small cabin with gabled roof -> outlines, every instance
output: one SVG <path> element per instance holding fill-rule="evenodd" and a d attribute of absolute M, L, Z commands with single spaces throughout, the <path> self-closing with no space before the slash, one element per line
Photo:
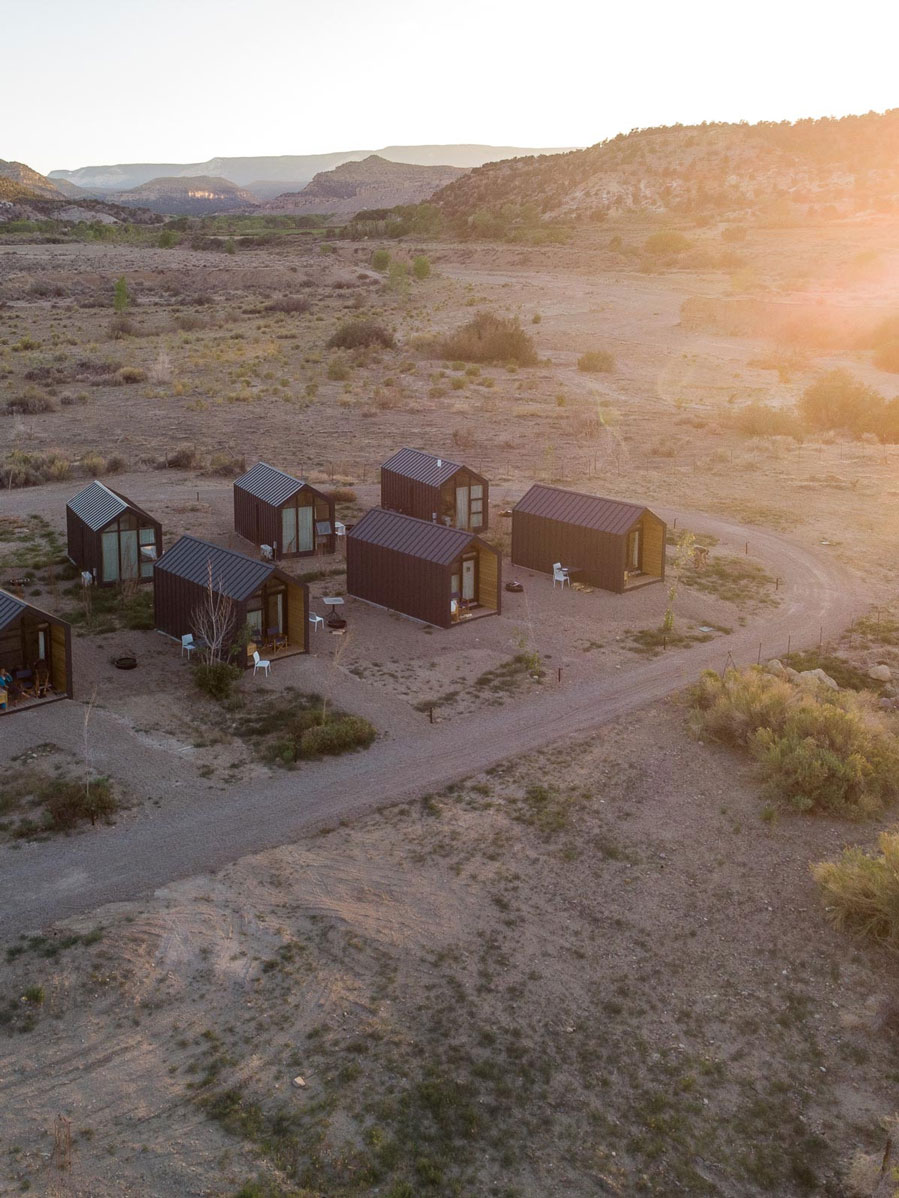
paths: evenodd
<path fill-rule="evenodd" d="M 81 571 L 91 573 L 97 584 L 106 586 L 128 581 L 148 582 L 152 580 L 154 563 L 162 553 L 162 527 L 160 522 L 131 500 L 101 482 L 95 480 L 69 500 L 66 506 L 68 559 Z"/>
<path fill-rule="evenodd" d="M 257 546 L 271 545 L 275 557 L 308 556 L 319 550 L 329 554 L 335 551 L 335 515 L 333 498 L 313 488 L 309 484 L 261 461 L 234 482 L 234 527 L 239 534 Z"/>
<path fill-rule="evenodd" d="M 551 574 L 555 563 L 559 562 L 570 570 L 572 580 L 619 593 L 647 583 L 663 580 L 665 576 L 666 524 L 645 506 L 535 483 L 513 509 L 511 561 L 516 565 Z"/>
<path fill-rule="evenodd" d="M 499 614 L 501 607 L 501 559 L 499 551 L 469 531 L 454 528 L 379 508 L 370 509 L 347 535 L 347 590 L 350 595 L 442 628 L 483 615 Z"/>
<path fill-rule="evenodd" d="M 405 448 L 398 451 L 382 465 L 380 475 L 381 507 L 426 520 L 474 532 L 483 532 L 489 527 L 489 484 L 485 478 L 465 465 L 415 449 Z"/>
<path fill-rule="evenodd" d="M 224 642 L 235 647 L 231 656 L 237 665 L 252 666 L 252 648 L 265 648 L 266 656 L 305 653 L 309 648 L 309 615 L 308 586 L 292 578 L 272 562 L 262 561 L 185 534 L 157 562 L 154 571 L 154 607 L 156 628 L 180 640 L 186 634 L 199 635 L 198 618 L 208 600 L 210 590 L 231 602 L 230 628 Z M 239 647 L 249 641 L 247 653 Z"/>
<path fill-rule="evenodd" d="M 73 697 L 71 627 L 67 622 L 44 611 L 8 592 L 0 590 L 0 672 L 13 678 L 11 685 L 0 677 L 0 715 L 15 710 L 35 700 Z"/>

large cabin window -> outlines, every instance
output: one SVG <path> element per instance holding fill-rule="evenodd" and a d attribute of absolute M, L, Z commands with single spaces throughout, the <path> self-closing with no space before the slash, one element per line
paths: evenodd
<path fill-rule="evenodd" d="M 290 505 L 282 510 L 282 538 L 281 551 L 282 555 L 309 552 L 314 550 L 314 512 L 312 504 Z"/>

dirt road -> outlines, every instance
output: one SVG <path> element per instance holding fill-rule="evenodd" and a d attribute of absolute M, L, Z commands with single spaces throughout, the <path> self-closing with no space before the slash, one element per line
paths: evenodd
<path fill-rule="evenodd" d="M 163 751 L 142 760 L 148 788 L 156 792 L 173 784 L 196 790 L 196 800 L 175 810 L 148 811 L 116 826 L 42 844 L 26 844 L 0 850 L 0 936 L 8 937 L 111 902 L 136 899 L 178 879 L 215 870 L 240 857 L 289 842 L 310 829 L 437 790 L 500 761 L 598 727 L 680 689 L 706 667 L 723 668 L 729 653 L 736 663 L 755 661 L 761 645 L 762 660 L 785 652 L 789 636 L 794 648 L 812 644 L 841 630 L 865 608 L 866 594 L 860 582 L 836 561 L 780 536 L 755 528 L 751 532 L 754 549 L 786 583 L 784 603 L 733 634 L 634 665 L 613 678 L 549 691 L 526 706 L 501 709 L 379 741 L 365 753 L 319 763 L 215 794 L 192 774 L 188 761 Z M 22 713 L 6 741 L 53 737 L 52 719 L 39 727 L 30 713 Z M 738 527 L 728 522 L 682 512 L 678 515 L 696 530 L 734 537 Z M 116 734 L 115 718 L 99 712 L 94 734 Z M 56 714 L 66 707 L 60 704 L 42 711 Z"/>

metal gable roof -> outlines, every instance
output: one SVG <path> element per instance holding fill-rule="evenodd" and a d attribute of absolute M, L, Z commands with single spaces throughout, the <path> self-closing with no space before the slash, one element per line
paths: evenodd
<path fill-rule="evenodd" d="M 103 484 L 95 480 L 68 501 L 67 506 L 86 524 L 94 531 L 98 531 L 129 508 L 129 504 L 125 500 Z"/>
<path fill-rule="evenodd" d="M 434 563 L 449 565 L 474 541 L 479 541 L 478 537 L 469 531 L 449 527 L 380 508 L 374 508 L 369 510 L 348 534 L 348 538 L 378 546 Z"/>
<path fill-rule="evenodd" d="M 260 462 L 246 473 L 235 480 L 234 486 L 239 487 L 258 498 L 274 506 L 279 506 L 291 498 L 307 484 L 264 462 Z"/>
<path fill-rule="evenodd" d="M 28 605 L 23 601 L 5 591 L 0 590 L 0 629 L 5 628 L 25 610 Z"/>
<path fill-rule="evenodd" d="M 250 597 L 277 570 L 273 563 L 262 562 L 235 551 L 220 547 L 185 534 L 155 564 L 155 569 L 164 571 L 204 587 L 208 585 L 211 571 L 213 585 L 216 591 L 238 602 Z"/>
<path fill-rule="evenodd" d="M 421 451 L 403 447 L 382 464 L 382 469 L 386 469 L 430 486 L 441 486 L 455 475 L 459 470 L 468 468 L 459 463 Z"/>
<path fill-rule="evenodd" d="M 127 510 L 131 510 L 154 524 L 158 524 L 157 520 L 130 499 L 95 479 L 94 481 L 68 501 L 67 506 L 85 523 L 94 531 L 98 531 Z"/>
<path fill-rule="evenodd" d="M 535 483 L 516 505 L 513 510 L 599 531 L 622 535 L 628 532 L 647 509 L 642 505 L 542 485 Z"/>

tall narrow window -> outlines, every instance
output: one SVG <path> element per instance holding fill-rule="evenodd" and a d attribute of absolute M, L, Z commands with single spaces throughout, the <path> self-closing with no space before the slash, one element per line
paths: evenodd
<path fill-rule="evenodd" d="M 480 484 L 472 484 L 470 491 L 470 528 L 475 529 L 483 527 L 483 486 Z"/>

